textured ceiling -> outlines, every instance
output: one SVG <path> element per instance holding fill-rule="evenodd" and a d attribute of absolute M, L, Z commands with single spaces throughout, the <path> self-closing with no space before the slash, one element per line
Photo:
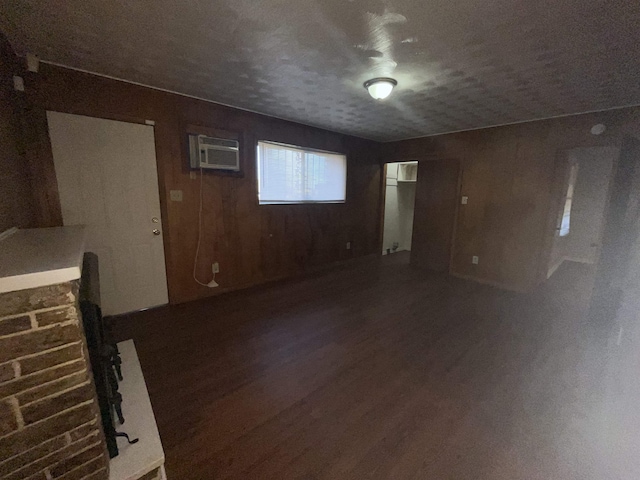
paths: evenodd
<path fill-rule="evenodd" d="M 542 0 L 192 0 L 12 0 L 1 5 L 0 26 L 19 53 L 33 52 L 44 60 L 183 93 L 266 114 L 378 140 L 392 140 L 469 129 L 640 103 L 640 1 Z M 379 103 L 369 97 L 362 83 L 377 75 L 397 78 L 398 86 L 390 98 Z"/>

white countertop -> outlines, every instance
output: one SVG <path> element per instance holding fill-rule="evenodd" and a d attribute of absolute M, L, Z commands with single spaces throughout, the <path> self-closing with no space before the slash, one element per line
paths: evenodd
<path fill-rule="evenodd" d="M 62 283 L 81 278 L 85 239 L 84 227 L 80 226 L 61 227 L 30 229 L 20 229 L 0 240 L 0 293 L 15 291 Z"/>
<path fill-rule="evenodd" d="M 117 343 L 122 362 L 122 371 L 123 379 L 119 384 L 118 392 L 123 396 L 122 410 L 125 421 L 123 425 L 116 424 L 116 430 L 128 434 L 131 439 L 138 438 L 138 442 L 134 444 L 128 444 L 124 438 L 117 437 L 119 454 L 110 461 L 109 480 L 134 480 L 159 467 L 163 467 L 164 461 L 164 453 L 148 393 L 133 340 Z"/>

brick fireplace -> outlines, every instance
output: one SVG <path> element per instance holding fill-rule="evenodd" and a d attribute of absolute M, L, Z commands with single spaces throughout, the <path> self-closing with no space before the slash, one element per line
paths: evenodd
<path fill-rule="evenodd" d="M 7 480 L 27 479 L 32 480 L 60 479 L 65 480 L 104 480 L 108 478 L 109 460 L 100 424 L 99 413 L 78 306 L 78 280 L 48 286 L 0 293 L 0 478 Z"/>

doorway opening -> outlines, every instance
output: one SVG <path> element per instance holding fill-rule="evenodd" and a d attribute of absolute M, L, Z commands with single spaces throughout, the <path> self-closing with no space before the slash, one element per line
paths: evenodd
<path fill-rule="evenodd" d="M 600 253 L 605 221 L 605 214 L 609 199 L 614 164 L 619 153 L 618 147 L 591 147 L 589 148 L 576 148 L 563 152 L 559 159 L 558 181 L 562 182 L 561 188 L 562 192 L 557 207 L 555 231 L 550 260 L 547 271 L 547 278 L 551 277 L 564 261 L 593 265 L 597 263 Z"/>
<path fill-rule="evenodd" d="M 385 165 L 384 172 L 385 179 L 384 186 L 384 199 L 382 245 L 382 255 L 411 251 L 411 245 L 412 241 L 418 167 L 418 161 L 389 163 Z"/>

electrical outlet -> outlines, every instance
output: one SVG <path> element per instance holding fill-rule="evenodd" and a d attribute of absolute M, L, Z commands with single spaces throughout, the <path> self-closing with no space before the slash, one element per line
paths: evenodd
<path fill-rule="evenodd" d="M 462 196 L 461 199 L 461 204 L 465 205 L 468 204 L 468 196 Z"/>
<path fill-rule="evenodd" d="M 472 256 L 472 264 L 473 264 L 477 265 L 479 262 L 479 257 L 477 256 Z"/>
<path fill-rule="evenodd" d="M 214 274 L 219 273 L 220 269 L 219 264 L 220 263 L 216 262 L 212 264 L 212 271 Z"/>
<path fill-rule="evenodd" d="M 346 245 L 346 249 L 349 250 L 351 249 L 351 242 L 347 242 Z"/>
<path fill-rule="evenodd" d="M 183 191 L 181 190 L 170 190 L 170 200 L 176 202 L 182 202 L 183 198 Z"/>
<path fill-rule="evenodd" d="M 25 87 L 23 78 L 19 76 L 13 76 L 14 88 L 17 91 L 25 92 Z"/>

